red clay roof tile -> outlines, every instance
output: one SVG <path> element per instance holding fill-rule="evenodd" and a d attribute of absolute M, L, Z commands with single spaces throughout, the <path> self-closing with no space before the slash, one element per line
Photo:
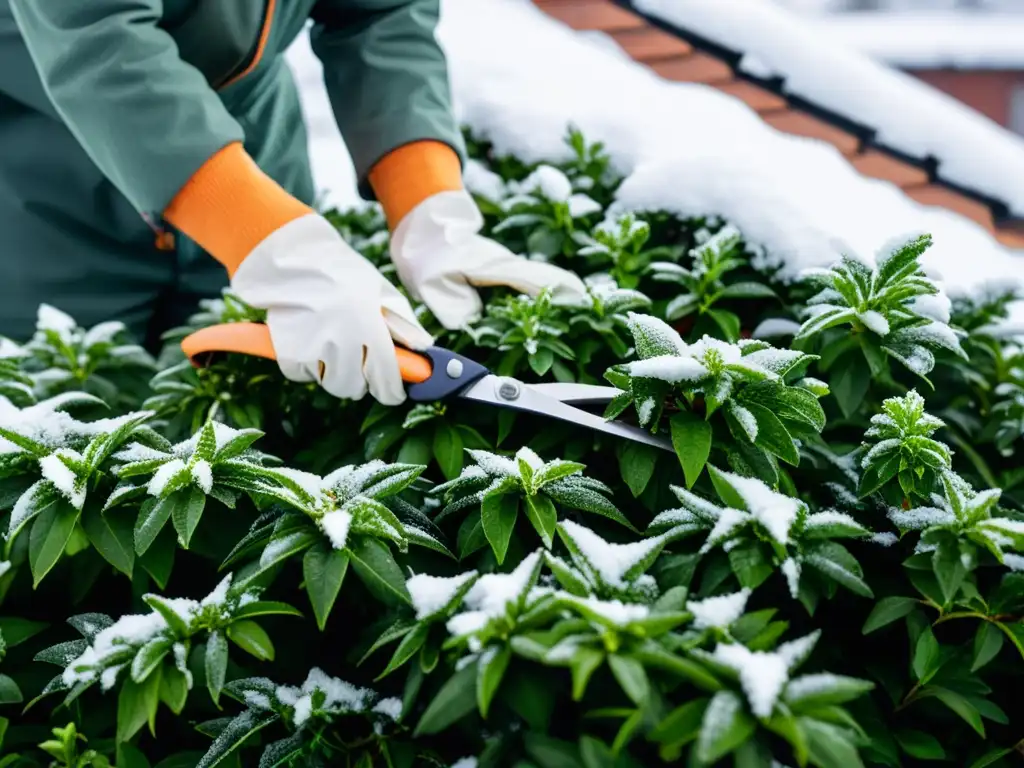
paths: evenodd
<path fill-rule="evenodd" d="M 607 0 L 537 0 L 537 4 L 548 14 L 575 29 L 582 30 L 597 30 L 609 32 L 648 27 L 647 23 L 639 16 L 617 6 Z"/>
<path fill-rule="evenodd" d="M 994 231 L 994 225 L 992 211 L 987 205 L 958 193 L 948 188 L 934 184 L 928 184 L 920 186 L 905 188 L 904 193 L 918 202 L 927 205 L 947 208 L 980 224 L 990 231 Z"/>
<path fill-rule="evenodd" d="M 851 158 L 850 162 L 862 175 L 888 181 L 900 187 L 920 186 L 928 183 L 928 174 L 924 170 L 899 160 L 883 152 L 876 150 L 868 150 Z"/>
<path fill-rule="evenodd" d="M 693 49 L 690 44 L 678 38 L 652 26 L 622 30 L 611 33 L 612 38 L 635 60 L 645 62 L 677 56 L 684 56 L 692 53 Z"/>
<path fill-rule="evenodd" d="M 881 151 L 867 150 L 859 154 L 860 141 L 856 136 L 806 113 L 787 108 L 787 99 L 751 83 L 735 78 L 728 64 L 704 52 L 694 50 L 690 44 L 647 23 L 643 18 L 616 5 L 610 0 L 533 0 L 548 14 L 575 29 L 603 31 L 611 35 L 633 59 L 647 64 L 656 72 L 667 79 L 708 84 L 745 102 L 769 124 L 781 131 L 826 141 L 837 147 L 862 175 L 886 180 L 900 186 L 909 197 L 923 204 L 943 207 L 973 220 L 993 232 L 998 240 L 1008 247 L 1024 249 L 1024 228 L 1016 227 L 995 228 L 992 210 L 986 205 L 944 186 L 929 183 L 924 171 Z"/>
<path fill-rule="evenodd" d="M 762 113 L 762 119 L 777 130 L 796 135 L 821 140 L 834 145 L 842 154 L 847 156 L 855 154 L 860 149 L 860 140 L 855 136 L 845 131 L 808 114 L 789 109 Z"/>
<path fill-rule="evenodd" d="M 787 101 L 781 96 L 748 81 L 738 79 L 729 83 L 715 84 L 716 88 L 744 102 L 757 112 L 763 112 L 782 109 L 787 106 Z"/>
<path fill-rule="evenodd" d="M 650 62 L 648 66 L 658 74 L 663 77 L 670 80 L 708 84 L 713 84 L 732 81 L 733 77 L 732 69 L 721 60 L 701 52 L 695 52 L 688 56 L 673 58 Z"/>

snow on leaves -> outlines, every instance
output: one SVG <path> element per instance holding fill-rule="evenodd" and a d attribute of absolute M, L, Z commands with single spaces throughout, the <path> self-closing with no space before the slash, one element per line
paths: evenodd
<path fill-rule="evenodd" d="M 872 417 L 871 426 L 865 433 L 865 452 L 861 460 L 863 470 L 859 490 L 860 496 L 866 496 L 880 489 L 893 478 L 897 478 L 903 493 L 912 498 L 928 498 L 938 476 L 951 469 L 952 455 L 948 447 L 932 437 L 934 432 L 945 425 L 941 420 L 926 413 L 924 399 L 912 389 L 906 396 L 887 398 L 882 405 L 883 412 Z"/>
<path fill-rule="evenodd" d="M 280 685 L 264 677 L 242 679 L 228 683 L 224 691 L 246 706 L 242 712 L 227 720 L 209 749 L 197 764 L 197 768 L 207 768 L 215 766 L 255 732 L 281 720 L 287 725 L 289 737 L 268 743 L 263 749 L 260 766 L 278 765 L 308 750 L 307 734 L 329 726 L 345 718 L 359 717 L 365 719 L 378 735 L 401 718 L 403 704 L 398 698 L 385 698 L 371 689 L 357 686 L 330 675 L 315 667 L 311 669 L 301 685 Z"/>
<path fill-rule="evenodd" d="M 480 450 L 467 451 L 474 463 L 464 468 L 460 476 L 435 488 L 433 493 L 441 495 L 446 505 L 434 520 L 439 522 L 453 513 L 479 505 L 483 533 L 501 563 L 504 559 L 520 510 L 524 513 L 547 548 L 552 544 L 557 522 L 557 505 L 606 517 L 632 529 L 631 524 L 608 498 L 611 492 L 605 484 L 582 475 L 585 465 L 558 459 L 546 462 L 530 449 L 523 446 L 512 458 Z"/>
<path fill-rule="evenodd" d="M 872 591 L 864 581 L 862 569 L 851 553 L 834 539 L 843 538 L 869 538 L 873 533 L 848 514 L 832 510 L 812 513 L 804 502 L 774 491 L 759 480 L 719 470 L 711 467 L 711 476 L 718 495 L 726 506 L 716 505 L 683 488 L 671 488 L 682 506 L 661 513 L 653 519 L 647 532 L 671 541 L 703 533 L 706 537 L 700 551 L 705 553 L 719 547 L 728 554 L 731 567 L 741 585 L 748 589 L 756 588 L 777 569 L 781 570 L 794 599 L 800 596 L 801 575 L 805 566 L 813 568 L 823 575 L 858 594 L 870 596 Z"/>
<path fill-rule="evenodd" d="M 919 263 L 920 256 L 933 244 L 930 236 L 921 235 L 895 247 L 888 253 L 880 255 L 874 270 L 855 258 L 846 257 L 831 269 L 807 271 L 806 278 L 818 284 L 822 290 L 807 302 L 806 319 L 795 339 L 799 343 L 836 326 L 849 325 L 872 335 L 872 343 L 919 376 L 925 377 L 935 365 L 934 349 L 943 349 L 966 359 L 958 336 L 943 319 L 939 319 L 928 298 L 940 296 L 939 288 L 926 276 Z"/>

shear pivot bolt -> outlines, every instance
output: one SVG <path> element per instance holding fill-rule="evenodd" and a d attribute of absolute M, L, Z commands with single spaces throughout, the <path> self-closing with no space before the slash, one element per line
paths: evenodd
<path fill-rule="evenodd" d="M 446 368 L 446 372 L 449 377 L 453 379 L 459 379 L 463 373 L 464 369 L 463 363 L 457 359 L 450 359 L 447 363 Z"/>
<path fill-rule="evenodd" d="M 520 394 L 520 387 L 515 381 L 505 380 L 498 385 L 498 396 L 502 399 L 508 401 L 516 400 Z"/>

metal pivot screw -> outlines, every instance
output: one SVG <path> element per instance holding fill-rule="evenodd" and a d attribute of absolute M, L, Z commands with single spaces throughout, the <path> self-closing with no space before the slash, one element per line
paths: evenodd
<path fill-rule="evenodd" d="M 447 362 L 446 369 L 446 374 L 453 379 L 458 379 L 463 375 L 464 367 L 462 361 L 455 359 L 451 359 Z"/>
<path fill-rule="evenodd" d="M 509 401 L 513 401 L 519 398 L 521 392 L 520 385 L 515 381 L 506 379 L 500 382 L 497 387 L 497 394 L 502 400 Z"/>

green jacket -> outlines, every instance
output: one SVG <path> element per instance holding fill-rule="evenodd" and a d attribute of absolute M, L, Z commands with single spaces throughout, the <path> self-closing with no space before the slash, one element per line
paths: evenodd
<path fill-rule="evenodd" d="M 282 55 L 311 18 L 313 49 L 323 64 L 326 85 L 340 130 L 350 151 L 364 196 L 371 194 L 365 180 L 369 169 L 390 150 L 417 139 L 435 139 L 449 144 L 462 154 L 461 136 L 451 114 L 446 62 L 434 35 L 439 13 L 439 0 L 0 0 L 0 26 L 12 15 L 35 68 L 26 67 L 24 48 L 0 34 L 0 92 L 39 112 L 53 113 L 67 125 L 93 162 L 140 213 L 159 215 L 189 178 L 213 153 L 239 139 L 279 166 L 293 160 L 304 165 L 304 141 L 293 140 L 298 131 L 294 87 Z M 287 90 L 289 98 L 274 97 Z"/>

